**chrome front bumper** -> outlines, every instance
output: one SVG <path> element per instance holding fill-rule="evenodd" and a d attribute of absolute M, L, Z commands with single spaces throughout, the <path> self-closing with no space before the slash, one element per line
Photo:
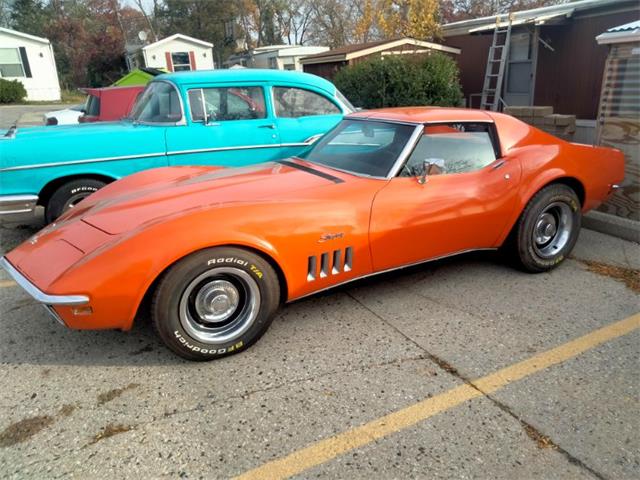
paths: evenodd
<path fill-rule="evenodd" d="M 34 211 L 38 201 L 38 195 L 5 195 L 0 197 L 0 215 L 5 215 L 27 213 Z"/>
<path fill-rule="evenodd" d="M 89 303 L 89 297 L 82 295 L 50 295 L 43 292 L 32 283 L 14 267 L 5 257 L 0 257 L 0 267 L 4 269 L 14 281 L 28 293 L 32 297 L 37 301 L 48 306 L 59 305 L 81 305 Z"/>

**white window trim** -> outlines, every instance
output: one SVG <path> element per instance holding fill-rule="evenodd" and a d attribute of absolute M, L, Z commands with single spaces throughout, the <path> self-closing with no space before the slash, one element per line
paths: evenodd
<path fill-rule="evenodd" d="M 21 56 L 19 47 L 6 47 L 8 48 L 2 47 L 4 48 L 0 48 L 0 50 L 15 50 L 17 53 L 18 59 L 18 63 L 4 64 L 1 65 L 20 65 L 20 66 L 22 73 L 20 76 L 3 76 L 0 70 L 0 78 L 26 78 L 26 74 L 22 60 L 22 56 Z"/>
<path fill-rule="evenodd" d="M 181 51 L 179 52 L 170 52 L 171 56 L 172 65 L 173 71 L 177 71 L 175 67 L 185 67 L 185 66 L 189 67 L 189 71 L 193 70 L 191 63 L 191 58 L 188 51 L 187 52 Z M 174 55 L 178 55 L 181 54 L 186 54 L 188 58 L 189 62 L 185 64 L 183 63 L 179 63 L 179 64 L 174 62 Z M 179 70 L 182 71 L 187 71 L 185 70 Z"/>

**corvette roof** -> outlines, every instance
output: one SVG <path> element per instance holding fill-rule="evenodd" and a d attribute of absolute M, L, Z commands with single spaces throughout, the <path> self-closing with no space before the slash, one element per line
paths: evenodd
<path fill-rule="evenodd" d="M 356 112 L 347 116 L 347 118 L 353 118 L 387 120 L 408 123 L 421 123 L 460 122 L 493 122 L 493 118 L 488 114 L 485 111 L 459 108 L 439 107 L 397 107 L 393 108 L 388 108 Z"/>

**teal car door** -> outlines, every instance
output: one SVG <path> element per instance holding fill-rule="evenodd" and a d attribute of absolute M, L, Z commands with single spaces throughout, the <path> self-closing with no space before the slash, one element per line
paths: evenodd
<path fill-rule="evenodd" d="M 170 165 L 200 165 L 241 166 L 279 158 L 280 141 L 277 127 L 267 102 L 264 87 L 256 84 L 245 84 L 241 86 L 229 84 L 209 87 L 186 86 L 183 92 L 187 110 L 187 125 L 170 129 L 166 132 L 167 152 Z"/>
<path fill-rule="evenodd" d="M 343 111 L 335 97 L 320 89 L 315 90 L 298 86 L 275 85 L 271 88 L 272 102 L 277 126 L 280 133 L 280 139 L 282 146 L 281 157 L 295 156 L 342 120 Z"/>

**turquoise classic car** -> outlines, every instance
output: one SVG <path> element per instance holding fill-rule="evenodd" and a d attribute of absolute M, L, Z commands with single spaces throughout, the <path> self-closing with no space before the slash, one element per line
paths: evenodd
<path fill-rule="evenodd" d="M 339 122 L 345 114 L 355 110 L 332 83 L 314 75 L 287 71 L 243 69 L 184 72 L 162 75 L 153 80 L 137 100 L 130 117 L 117 122 L 59 126 L 14 128 L 0 134 L 0 218 L 13 214 L 33 211 L 37 205 L 44 205 L 46 220 L 50 222 L 93 192 L 112 181 L 141 170 L 170 165 L 216 165 L 233 167 L 296 155 Z"/>

